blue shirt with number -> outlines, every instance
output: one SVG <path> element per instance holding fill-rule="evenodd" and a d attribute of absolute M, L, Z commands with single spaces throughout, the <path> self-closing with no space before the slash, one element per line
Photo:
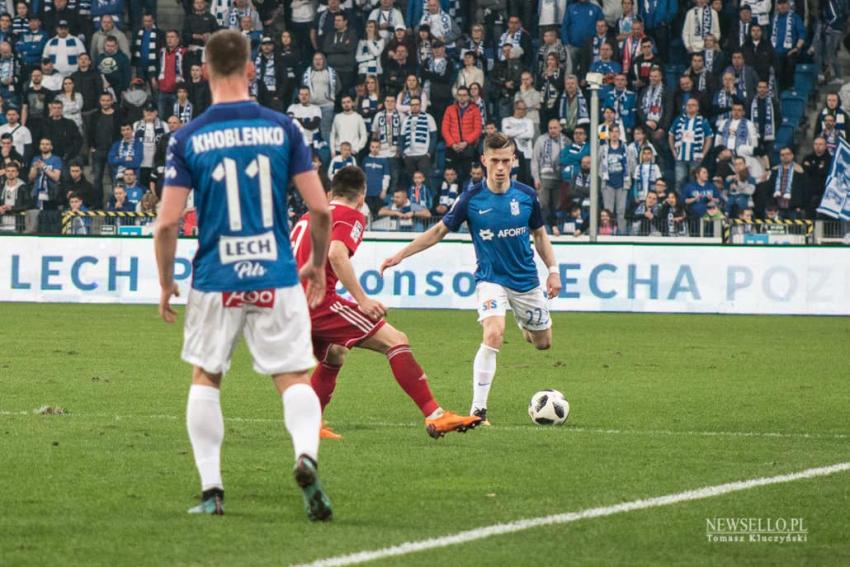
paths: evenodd
<path fill-rule="evenodd" d="M 442 221 L 450 231 L 458 231 L 465 221 L 469 226 L 477 259 L 476 280 L 495 283 L 517 292 L 530 291 L 540 285 L 529 233 L 543 226 L 541 206 L 534 190 L 529 186 L 513 181 L 505 193 L 495 193 L 488 188 L 485 180 L 471 189 L 462 193 L 452 208 L 444 217 Z"/>
<path fill-rule="evenodd" d="M 193 262 L 193 288 L 202 291 L 249 291 L 298 285 L 297 270 L 288 238 L 287 191 L 291 177 L 312 169 L 311 154 L 298 127 L 287 116 L 246 101 L 213 105 L 199 117 L 174 133 L 170 141 L 166 162 L 165 186 L 193 188 L 198 221 L 198 249 Z"/>

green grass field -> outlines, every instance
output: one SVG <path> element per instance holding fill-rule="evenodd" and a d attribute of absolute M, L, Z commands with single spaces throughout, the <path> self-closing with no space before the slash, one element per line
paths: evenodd
<path fill-rule="evenodd" d="M 850 385 L 843 358 L 850 336 L 847 318 L 807 318 L 589 314 L 555 315 L 555 348 L 536 353 L 510 328 L 489 405 L 493 427 L 434 441 L 425 434 L 420 415 L 396 385 L 382 357 L 355 351 L 340 377 L 339 388 L 325 418 L 346 438 L 321 445 L 321 472 L 335 509 L 335 520 L 326 526 L 307 522 L 291 475 L 292 451 L 281 418 L 281 404 L 269 380 L 252 373 L 246 350 L 241 346 L 222 390 L 226 430 L 223 461 L 227 516 L 190 518 L 184 511 L 197 502 L 198 482 L 183 421 L 190 368 L 178 360 L 182 328 L 160 323 L 153 307 L 3 304 L 0 337 L 0 565 L 287 565 L 441 536 L 491 524 L 609 505 L 729 482 L 787 473 L 850 461 Z M 751 489 L 713 498 L 534 529 L 374 562 L 380 565 L 532 565 L 704 565 L 850 565 L 850 471 L 830 476 Z M 407 333 L 442 405 L 466 412 L 470 399 L 470 365 L 481 336 L 472 312 L 395 311 L 389 319 Z M 803 518 L 809 531 L 806 543 L 708 543 L 706 536 L 707 517 Z M 534 391 L 550 387 L 562 390 L 573 406 L 570 420 L 561 428 L 534 427 L 526 415 L 527 400 Z M 66 415 L 35 415 L 41 406 L 63 407 Z"/>

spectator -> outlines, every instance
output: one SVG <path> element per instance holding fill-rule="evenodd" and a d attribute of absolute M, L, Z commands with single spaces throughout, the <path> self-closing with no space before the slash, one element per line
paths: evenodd
<path fill-rule="evenodd" d="M 552 234 L 556 236 L 572 236 L 577 237 L 582 235 L 586 229 L 587 222 L 582 213 L 582 208 L 578 205 L 574 204 L 570 204 L 565 213 L 562 209 L 558 211 L 555 224 L 551 225 Z"/>
<path fill-rule="evenodd" d="M 749 7 L 752 13 L 752 17 L 755 21 L 755 23 L 751 25 L 758 25 L 765 28 L 769 28 L 770 20 L 770 13 L 772 6 L 772 2 L 769 0 L 741 0 L 742 7 L 744 6 Z"/>
<path fill-rule="evenodd" d="M 772 156 L 777 129 L 781 121 L 779 109 L 777 102 L 769 93 L 768 80 L 758 80 L 756 95 L 750 104 L 750 119 L 756 129 L 758 139 L 759 155 Z"/>
<path fill-rule="evenodd" d="M 72 78 L 67 77 L 63 80 L 62 87 L 62 91 L 53 99 L 62 104 L 62 115 L 73 122 L 82 136 L 83 130 L 82 113 L 84 105 L 83 97 L 80 93 L 76 91 L 75 84 Z"/>
<path fill-rule="evenodd" d="M 527 116 L 533 123 L 535 136 L 540 132 L 540 118 L 541 96 L 540 92 L 534 88 L 534 80 L 532 74 L 526 71 L 521 74 L 520 88 L 515 95 L 514 102 L 522 100 L 526 104 Z"/>
<path fill-rule="evenodd" d="M 26 177 L 26 171 L 23 166 L 24 160 L 23 156 L 16 150 L 13 144 L 13 139 L 11 134 L 7 133 L 3 133 L 0 137 L 0 164 L 4 164 L 10 161 L 16 161 L 20 167 L 19 171 L 22 177 Z"/>
<path fill-rule="evenodd" d="M 83 216 L 73 216 L 68 229 L 68 233 L 74 235 L 84 235 L 89 234 L 91 227 L 90 219 Z M 88 210 L 84 205 L 81 197 L 75 193 L 70 192 L 67 199 L 68 207 L 68 212 L 77 213 L 87 212 Z"/>
<path fill-rule="evenodd" d="M 167 113 L 169 116 L 176 116 L 179 122 L 186 125 L 189 122 L 196 116 L 194 108 L 188 96 L 189 95 L 188 88 L 185 83 L 178 83 L 176 90 L 177 97 L 173 107 L 172 111 Z"/>
<path fill-rule="evenodd" d="M 757 181 L 751 174 L 745 159 L 739 156 L 734 159 L 734 173 L 725 179 L 725 186 L 728 192 L 726 213 L 731 218 L 737 218 L 743 210 L 750 208 L 754 205 L 753 198 L 756 188 Z"/>
<path fill-rule="evenodd" d="M 819 135 L 826 140 L 827 148 L 831 156 L 835 155 L 839 142 L 839 138 L 846 138 L 843 131 L 838 130 L 836 123 L 836 116 L 829 114 L 822 119 L 823 126 Z"/>
<path fill-rule="evenodd" d="M 658 53 L 670 53 L 671 30 L 672 24 L 678 15 L 678 8 L 679 4 L 674 0 L 644 0 L 638 3 L 638 14 L 644 23 L 646 32 L 653 36 L 656 40 Z"/>
<path fill-rule="evenodd" d="M 108 22 L 112 22 L 116 27 L 121 25 L 124 12 L 124 0 L 93 0 L 91 8 L 91 15 L 95 24 L 100 24 L 101 29 L 105 29 Z"/>
<path fill-rule="evenodd" d="M 442 40 L 446 45 L 448 49 L 454 50 L 456 41 L 461 38 L 461 33 L 454 19 L 446 12 L 442 8 L 439 0 L 426 0 L 426 8 L 421 18 L 418 22 L 420 26 L 426 24 L 430 26 L 430 30 L 434 38 Z"/>
<path fill-rule="evenodd" d="M 590 151 L 590 147 L 587 141 L 587 130 L 585 126 L 578 126 L 573 132 L 573 143 L 562 149 L 559 158 L 559 163 L 561 167 L 561 176 L 563 181 L 570 182 L 577 173 L 580 165 L 584 157 L 589 157 Z"/>
<path fill-rule="evenodd" d="M 826 182 L 830 170 L 832 159 L 828 151 L 826 141 L 823 137 L 817 136 L 813 142 L 813 151 L 804 158 L 802 166 L 807 178 L 806 185 L 808 189 L 808 194 L 804 204 L 808 219 L 814 219 L 816 215 L 816 210 L 820 203 L 825 190 Z"/>
<path fill-rule="evenodd" d="M 461 41 L 460 54 L 462 60 L 467 52 L 471 52 L 475 54 L 477 67 L 486 72 L 492 70 L 495 58 L 495 52 L 485 39 L 484 28 L 481 24 L 474 24 L 471 28 L 469 36 Z"/>
<path fill-rule="evenodd" d="M 716 39 L 721 37 L 720 21 L 718 13 L 712 9 L 707 0 L 695 0 L 695 7 L 689 10 L 686 15 L 682 32 L 682 40 L 687 51 L 692 54 L 703 50 L 705 37 L 708 34 L 712 34 Z"/>
<path fill-rule="evenodd" d="M 638 92 L 644 89 L 650 82 L 651 71 L 657 67 L 660 73 L 663 63 L 660 58 L 654 51 L 654 43 L 648 38 L 644 38 L 641 42 L 639 55 L 637 55 L 629 69 L 629 75 L 631 87 Z"/>
<path fill-rule="evenodd" d="M 742 49 L 745 59 L 746 64 L 753 67 L 760 80 L 773 82 L 774 66 L 775 55 L 771 43 L 762 36 L 763 32 L 762 26 L 758 24 L 753 24 L 750 29 L 750 38 L 744 45 Z"/>
<path fill-rule="evenodd" d="M 702 220 L 711 221 L 722 221 L 726 218 L 717 201 L 712 201 L 708 203 L 705 214 L 703 215 Z"/>
<path fill-rule="evenodd" d="M 54 234 L 59 232 L 59 207 L 63 199 L 59 183 L 63 166 L 62 159 L 53 154 L 53 147 L 49 138 L 40 138 L 39 145 L 39 153 L 32 160 L 29 175 L 29 181 L 32 185 L 31 197 L 35 207 L 39 210 L 38 219 L 38 233 Z"/>
<path fill-rule="evenodd" d="M 744 102 L 736 98 L 732 103 L 732 109 L 730 118 L 719 120 L 714 143 L 715 148 L 725 148 L 731 151 L 734 156 L 744 157 L 753 176 L 760 180 L 764 173 L 764 166 L 756 155 L 758 147 L 758 134 L 755 125 L 745 117 Z"/>
<path fill-rule="evenodd" d="M 771 42 L 776 58 L 776 71 L 778 87 L 783 90 L 793 87 L 794 81 L 794 71 L 799 54 L 806 42 L 806 32 L 804 23 L 798 14 L 791 10 L 788 0 L 776 0 L 776 8 L 771 27 Z"/>
<path fill-rule="evenodd" d="M 521 99 L 514 103 L 514 115 L 503 118 L 501 126 L 501 131 L 514 140 L 516 147 L 516 159 L 519 165 L 517 179 L 524 184 L 530 185 L 534 183 L 531 174 L 530 164 L 533 152 L 533 145 L 536 134 L 533 122 L 527 116 L 526 105 Z"/>
<path fill-rule="evenodd" d="M 131 72 L 129 59 L 123 52 L 119 50 L 117 41 L 114 37 L 110 37 L 105 40 L 103 52 L 98 55 L 96 59 L 96 67 L 99 72 L 105 79 L 107 84 L 114 89 L 115 93 L 119 93 L 125 90 L 129 84 Z"/>
<path fill-rule="evenodd" d="M 373 120 L 372 127 L 372 137 L 380 142 L 380 155 L 388 160 L 391 176 L 391 187 L 396 187 L 402 146 L 401 131 L 403 123 L 401 114 L 396 108 L 396 97 L 388 93 L 384 99 L 384 109 L 378 112 Z"/>
<path fill-rule="evenodd" d="M 520 58 L 524 67 L 529 70 L 533 67 L 534 59 L 534 55 L 531 36 L 523 27 L 521 18 L 515 14 L 511 14 L 508 19 L 508 24 L 507 29 L 501 36 L 499 41 L 500 55 L 502 46 L 508 44 L 512 46 L 511 55 L 512 58 Z"/>
<path fill-rule="evenodd" d="M 686 110 L 674 120 L 668 135 L 668 141 L 670 149 L 675 159 L 676 183 L 677 189 L 685 186 L 690 169 L 699 165 L 711 149 L 713 131 L 709 123 L 699 112 L 699 105 L 696 99 L 692 98 L 686 102 Z"/>
<path fill-rule="evenodd" d="M 107 211 L 112 212 L 135 212 L 135 207 L 128 199 L 125 189 L 122 184 L 117 184 L 114 188 L 113 194 L 110 198 L 106 208 Z"/>
<path fill-rule="evenodd" d="M 78 37 L 82 40 L 87 37 L 91 36 L 90 30 L 92 25 L 87 21 L 82 21 L 78 14 L 78 7 L 76 2 L 69 6 L 69 0 L 48 0 L 45 4 L 44 19 L 44 27 L 48 30 L 55 30 L 58 26 L 58 22 L 64 21 L 68 22 L 69 30 L 70 34 Z"/>
<path fill-rule="evenodd" d="M 623 71 L 628 78 L 631 75 L 633 66 L 642 52 L 641 47 L 644 41 L 649 41 L 652 48 L 654 48 L 651 38 L 648 38 L 644 33 L 643 22 L 639 19 L 633 21 L 631 32 L 622 41 L 621 54 L 621 60 Z M 631 5 L 631 0 L 623 0 L 630 3 Z"/>
<path fill-rule="evenodd" d="M 240 21 L 244 18 L 250 18 L 253 30 L 257 31 L 262 30 L 262 24 L 260 20 L 259 14 L 252 5 L 250 0 L 232 0 L 231 6 L 227 11 L 220 26 L 235 30 L 240 28 Z"/>
<path fill-rule="evenodd" d="M 402 156 L 406 173 L 411 177 L 415 171 L 422 171 L 426 176 L 430 174 L 432 161 L 435 152 L 437 141 L 437 130 L 436 123 L 433 117 L 421 109 L 421 102 L 417 97 L 410 100 L 410 114 L 405 118 L 402 126 L 401 137 Z"/>
<path fill-rule="evenodd" d="M 380 76 L 382 73 L 381 58 L 385 45 L 385 41 L 379 32 L 378 28 L 379 24 L 376 20 L 369 20 L 366 25 L 366 36 L 357 42 L 356 59 L 358 66 L 358 74 L 361 81 L 368 76 Z M 373 12 L 381 13 L 381 8 L 376 8 Z"/>
<path fill-rule="evenodd" d="M 558 37 L 556 29 L 547 29 L 542 32 L 543 41 L 538 50 L 535 71 L 539 77 L 547 67 L 548 61 L 550 55 L 554 56 L 557 67 L 561 74 L 573 71 L 573 62 L 569 57 L 569 52 Z"/>
<path fill-rule="evenodd" d="M 310 102 L 310 89 L 305 86 L 299 89 L 297 102 L 290 105 L 287 109 L 287 114 L 296 120 L 301 125 L 305 143 L 316 153 L 322 153 L 326 154 L 323 162 L 327 163 L 330 159 L 329 150 L 321 132 L 322 112 L 319 106 Z"/>
<path fill-rule="evenodd" d="M 618 73 L 614 79 L 614 88 L 608 92 L 607 96 L 603 102 L 603 106 L 614 108 L 616 119 L 621 123 L 629 136 L 636 125 L 636 105 L 637 99 L 635 93 L 627 89 L 627 79 L 625 73 Z"/>
<path fill-rule="evenodd" d="M 453 98 L 452 87 L 456 72 L 454 64 L 446 55 L 446 47 L 442 40 L 435 40 L 433 47 L 433 57 L 429 62 L 427 67 L 422 69 L 421 73 L 426 82 L 426 85 L 421 96 L 430 98 L 431 108 L 431 113 L 437 121 L 441 121 L 446 108 L 451 104 Z M 422 111 L 426 111 L 425 104 Z"/>
<path fill-rule="evenodd" d="M 699 219 L 704 216 L 710 203 L 720 199 L 720 195 L 717 189 L 710 179 L 708 169 L 701 165 L 693 170 L 693 181 L 686 185 L 682 190 L 682 196 L 685 204 L 688 208 L 688 216 L 695 219 Z"/>
<path fill-rule="evenodd" d="M 672 105 L 671 114 L 674 118 L 680 114 L 686 112 L 686 102 L 692 98 L 698 102 L 698 112 L 707 115 L 711 112 L 711 97 L 706 94 L 708 93 L 697 90 L 690 75 L 682 75 L 679 80 L 679 87 L 674 96 Z"/>
<path fill-rule="evenodd" d="M 615 220 L 612 212 L 604 208 L 600 213 L 598 230 L 598 234 L 604 236 L 610 236 L 619 234 L 618 226 Z"/>
<path fill-rule="evenodd" d="M 122 177 L 123 186 L 127 196 L 127 200 L 135 211 L 137 210 L 142 198 L 146 192 L 144 188 L 139 184 L 135 169 L 131 167 L 124 167 Z"/>
<path fill-rule="evenodd" d="M 565 77 L 564 88 L 559 104 L 559 113 L 563 130 L 567 136 L 572 136 L 575 129 L 579 126 L 585 127 L 590 124 L 589 112 L 589 108 L 585 98 L 578 86 L 578 78 L 574 75 L 568 75 Z"/>
<path fill-rule="evenodd" d="M 569 141 L 567 137 L 561 133 L 561 126 L 558 118 L 552 118 L 547 125 L 547 132 L 538 137 L 534 143 L 531 162 L 531 175 L 534 181 L 534 186 L 538 194 L 542 211 L 547 222 L 552 223 L 559 200 L 561 179 L 559 163 L 559 157 L 563 149 L 568 147 Z"/>
<path fill-rule="evenodd" d="M 494 66 L 490 79 L 493 89 L 491 95 L 498 117 L 505 117 L 510 115 L 514 97 L 519 88 L 522 72 L 522 64 L 518 58 L 514 59 L 510 57 L 511 45 L 502 45 L 503 57 Z"/>
<path fill-rule="evenodd" d="M 390 168 L 388 160 L 380 155 L 381 145 L 379 141 L 372 139 L 369 144 L 369 154 L 363 161 L 363 167 L 366 177 L 366 192 L 365 201 L 370 211 L 371 215 L 376 216 L 385 202 L 391 179 Z"/>
<path fill-rule="evenodd" d="M 604 145 L 608 141 L 610 131 L 616 129 L 619 131 L 620 139 L 624 144 L 627 139 L 627 135 L 622 123 L 617 118 L 616 112 L 613 107 L 607 106 L 603 108 L 603 120 L 599 126 L 598 133 L 600 144 Z"/>
<path fill-rule="evenodd" d="M 117 141 L 110 146 L 108 158 L 109 167 L 112 172 L 112 176 L 116 181 L 124 177 L 124 169 L 129 167 L 136 171 L 141 167 L 144 150 L 141 140 L 135 137 L 135 133 L 132 125 L 128 123 L 121 124 L 121 139 Z"/>
<path fill-rule="evenodd" d="M 302 81 L 309 90 L 311 103 L 319 106 L 322 115 L 321 128 L 322 137 L 325 141 L 330 139 L 330 132 L 334 117 L 334 108 L 337 96 L 341 93 L 341 85 L 336 71 L 332 68 L 326 66 L 326 60 L 324 54 L 318 52 L 313 55 L 312 64 L 305 72 Z"/>
<path fill-rule="evenodd" d="M 19 122 L 20 114 L 17 108 L 11 107 L 6 110 L 6 124 L 0 125 L 0 135 L 11 135 L 13 145 L 18 154 L 22 156 L 27 161 L 31 153 L 31 148 L 33 141 L 32 135 L 30 130 Z"/>
<path fill-rule="evenodd" d="M 469 104 L 469 94 L 467 89 L 460 87 L 457 91 L 456 103 L 448 107 L 444 115 L 441 127 L 442 137 L 446 144 L 446 161 L 459 172 L 460 177 L 464 180 L 464 172 L 469 171 L 469 165 L 476 159 L 476 145 L 481 134 L 481 117 L 477 107 Z"/>
<path fill-rule="evenodd" d="M 392 200 L 390 204 L 381 208 L 378 214 L 379 218 L 388 218 L 392 221 L 389 226 L 393 230 L 405 232 L 416 231 L 420 231 L 424 229 L 424 220 L 430 218 L 431 215 L 428 209 L 410 201 L 407 189 L 400 187 L 394 191 Z"/>
<path fill-rule="evenodd" d="M 616 212 L 617 226 L 625 226 L 625 216 L 628 192 L 631 187 L 632 175 L 634 164 L 630 163 L 625 145 L 620 139 L 620 130 L 613 127 L 609 132 L 610 137 L 605 145 L 600 148 L 599 169 L 599 175 L 604 184 L 601 191 L 604 208 L 612 212 Z"/>
<path fill-rule="evenodd" d="M 202 114 L 211 104 L 211 93 L 208 82 L 203 78 L 201 65 L 193 64 L 190 69 L 190 80 L 186 83 L 189 94 L 189 98 L 195 111 L 196 116 Z"/>
<path fill-rule="evenodd" d="M 743 48 L 750 36 L 750 30 L 753 22 L 752 15 L 752 10 L 750 6 L 742 2 L 738 12 L 738 19 L 731 28 L 726 36 L 725 43 L 725 49 L 730 52 L 734 52 Z"/>
<path fill-rule="evenodd" d="M 343 142 L 349 142 L 351 146 L 351 150 L 355 155 L 361 151 L 366 146 L 368 139 L 368 134 L 362 117 L 354 111 L 354 104 L 351 96 L 345 94 L 341 100 L 343 112 L 336 115 L 333 121 L 330 138 L 331 149 L 335 154 L 340 152 L 340 144 Z"/>
<path fill-rule="evenodd" d="M 64 163 L 68 163 L 80 155 L 83 141 L 79 128 L 75 122 L 63 116 L 63 103 L 59 100 L 52 100 L 49 104 L 49 114 L 43 125 L 41 132 L 41 137 L 51 139 L 53 151 Z"/>
<path fill-rule="evenodd" d="M 400 10 L 394 6 L 394 0 L 380 0 L 378 4 L 369 14 L 368 20 L 376 22 L 377 31 L 385 42 L 389 41 L 392 37 L 395 29 L 400 26 L 404 29 L 405 25 L 404 18 Z"/>
<path fill-rule="evenodd" d="M 841 83 L 843 78 L 838 56 L 840 45 L 847 19 L 847 4 L 840 0 L 822 0 L 820 4 L 819 14 L 815 26 L 815 34 L 809 52 L 813 54 L 819 82 L 825 83 L 835 80 Z"/>
<path fill-rule="evenodd" d="M 620 63 L 613 59 L 614 47 L 608 42 L 602 44 L 599 50 L 599 59 L 592 63 L 589 68 L 591 72 L 601 73 L 603 76 L 603 84 L 600 93 L 600 97 L 604 98 L 613 87 L 614 78 L 618 74 L 622 73 L 622 67 Z"/>
<path fill-rule="evenodd" d="M 29 21 L 29 7 L 27 2 L 23 0 L 19 0 L 15 2 L 15 15 L 12 21 L 12 30 L 14 41 L 16 42 L 20 39 L 21 35 L 26 33 L 29 29 L 28 25 Z"/>
<path fill-rule="evenodd" d="M 561 25 L 561 41 L 568 48 L 570 59 L 574 62 L 578 60 L 580 50 L 591 38 L 594 32 L 596 22 L 604 19 L 601 8 L 589 0 L 578 0 L 568 6 Z"/>
<path fill-rule="evenodd" d="M 29 77 L 34 70 L 39 68 L 45 46 L 48 40 L 48 35 L 41 27 L 41 21 L 39 16 L 34 14 L 29 18 L 27 31 L 21 33 L 15 47 L 21 66 L 21 77 Z"/>
<path fill-rule="evenodd" d="M 441 185 L 438 198 L 438 203 L 435 210 L 438 215 L 445 215 L 452 207 L 459 197 L 461 191 L 457 173 L 453 168 L 449 167 L 444 170 L 443 179 Z"/>
<path fill-rule="evenodd" d="M 769 191 L 782 219 L 798 219 L 804 204 L 805 178 L 805 172 L 794 160 L 794 151 L 787 147 L 779 150 L 780 163 L 772 169 L 768 183 Z"/>
<path fill-rule="evenodd" d="M 342 92 L 348 92 L 354 84 L 357 72 L 356 54 L 358 43 L 357 35 L 349 26 L 348 16 L 344 12 L 340 12 L 333 15 L 333 31 L 324 35 L 322 47 L 327 59 L 327 65 L 336 71 Z"/>
<path fill-rule="evenodd" d="M 671 108 L 665 87 L 663 83 L 661 69 L 656 67 L 650 72 L 648 85 L 640 94 L 637 104 L 637 119 L 646 128 L 648 136 L 654 143 L 659 145 L 663 143 L 671 120 Z"/>
<path fill-rule="evenodd" d="M 724 74 L 729 73 L 733 74 L 735 86 L 738 96 L 742 98 L 748 105 L 756 94 L 758 77 L 754 69 L 745 63 L 745 59 L 742 51 L 737 50 L 732 53 L 731 60 L 731 65 L 725 69 Z"/>
<path fill-rule="evenodd" d="M 159 55 L 165 43 L 164 33 L 156 26 L 154 13 L 146 13 L 142 18 L 142 27 L 136 31 L 133 42 L 131 63 L 136 77 L 140 77 L 147 83 L 151 84 L 159 73 Z"/>
<path fill-rule="evenodd" d="M 632 174 L 633 178 L 630 205 L 644 201 L 648 193 L 652 191 L 658 180 L 662 178 L 662 174 L 660 168 L 654 161 L 654 157 L 653 148 L 648 145 L 640 149 L 638 158 Z"/>
<path fill-rule="evenodd" d="M 16 215 L 32 208 L 31 189 L 19 178 L 20 166 L 16 161 L 6 161 L 3 167 L 4 175 L 3 185 L 0 191 L 0 231 L 16 230 L 16 219 L 4 215 Z"/>
<path fill-rule="evenodd" d="M 427 111 L 429 107 L 429 101 L 427 93 L 420 83 L 419 78 L 415 73 L 411 73 L 406 78 L 404 87 L 399 93 L 396 99 L 397 103 L 396 106 L 402 117 L 403 121 L 410 112 L 410 106 L 413 98 L 419 98 L 422 111 Z"/>
<path fill-rule="evenodd" d="M 118 49 L 129 59 L 131 54 L 129 42 L 125 34 L 120 30 L 115 27 L 115 22 L 113 16 L 105 16 L 101 22 L 100 30 L 94 33 L 90 42 L 90 52 L 92 59 L 97 60 L 103 54 L 106 49 L 106 44 L 110 37 L 114 38 Z"/>
<path fill-rule="evenodd" d="M 630 233 L 633 235 L 646 236 L 657 236 L 661 234 L 658 228 L 658 222 L 662 207 L 658 200 L 658 195 L 653 191 L 647 191 L 643 197 L 639 200 L 632 201 L 629 205 L 629 209 L 624 217 L 630 221 Z"/>
<path fill-rule="evenodd" d="M 74 82 L 76 91 L 80 93 L 83 99 L 83 115 L 86 116 L 97 110 L 99 106 L 99 99 L 100 95 L 103 91 L 103 78 L 92 66 L 92 61 L 90 57 L 87 53 L 82 53 L 78 59 L 78 69 L 70 77 Z"/>
<path fill-rule="evenodd" d="M 601 59 L 601 49 L 602 45 L 607 43 L 613 46 L 615 41 L 614 35 L 605 20 L 599 20 L 595 22 L 595 33 L 586 43 L 582 50 L 580 62 L 580 73 L 583 74 L 595 63 Z"/>
<path fill-rule="evenodd" d="M 4 99 L 8 100 L 15 96 L 17 91 L 18 75 L 18 65 L 11 45 L 7 40 L 0 43 L 0 94 Z"/>
<path fill-rule="evenodd" d="M 192 62 L 200 64 L 201 60 L 201 55 L 209 36 L 220 28 L 220 24 L 212 14 L 207 10 L 207 2 L 204 0 L 192 0 L 192 11 L 185 17 L 181 34 L 182 44 L 186 47 Z"/>
<path fill-rule="evenodd" d="M 728 59 L 720 47 L 716 38 L 713 34 L 706 34 L 704 42 L 704 50 L 700 53 L 703 55 L 704 67 L 716 79 L 720 74 L 728 63 Z"/>
<path fill-rule="evenodd" d="M 412 183 L 408 190 L 408 197 L 410 202 L 430 211 L 433 206 L 433 196 L 431 190 L 426 184 L 426 177 L 424 173 L 420 171 L 415 171 L 412 176 Z"/>
<path fill-rule="evenodd" d="M 46 89 L 50 90 L 55 94 L 61 90 L 61 85 L 63 76 L 55 70 L 53 63 L 49 58 L 42 59 L 41 69 L 42 73 L 42 83 Z"/>
<path fill-rule="evenodd" d="M 319 7 L 318 16 L 314 21 L 314 28 L 311 32 L 311 40 L 313 48 L 317 50 L 321 49 L 327 36 L 334 33 L 335 17 L 338 14 L 345 14 L 345 11 L 341 8 L 341 4 L 340 0 L 328 0 L 326 8 Z"/>
<path fill-rule="evenodd" d="M 411 60 L 408 49 L 403 43 L 391 51 L 392 56 L 383 66 L 384 71 L 383 75 L 385 91 L 397 93 L 404 88 L 407 77 L 411 74 L 415 74 L 415 66 Z"/>
<path fill-rule="evenodd" d="M 357 166 L 357 161 L 352 152 L 352 144 L 347 141 L 342 141 L 339 145 L 336 154 L 331 161 L 327 172 L 328 178 L 332 181 L 337 171 L 338 171 L 348 166 Z"/>
<path fill-rule="evenodd" d="M 666 194 L 665 200 L 659 215 L 659 222 L 661 229 L 663 235 L 672 237 L 681 236 L 687 236 L 688 232 L 686 223 L 687 215 L 678 195 L 675 191 L 671 191 Z"/>
<path fill-rule="evenodd" d="M 99 193 L 96 192 L 93 186 L 85 177 L 82 165 L 76 161 L 71 163 L 68 169 L 68 177 L 62 183 L 62 190 L 66 200 L 70 202 L 72 195 L 76 195 L 87 209 L 100 209 L 102 205 L 102 199 Z"/>
<path fill-rule="evenodd" d="M 153 166 L 153 161 L 157 145 L 163 135 L 169 131 L 169 127 L 158 118 L 156 108 L 152 103 L 144 108 L 143 117 L 133 125 L 135 139 L 142 142 L 143 149 L 141 162 L 139 170 L 139 176 L 143 186 L 147 186 L 149 180 L 150 172 Z"/>
<path fill-rule="evenodd" d="M 372 133 L 372 123 L 375 116 L 382 107 L 382 102 L 378 80 L 375 76 L 367 76 L 364 83 L 355 87 L 358 93 L 358 97 L 355 101 L 355 107 L 358 113 L 362 116 L 368 133 Z"/>
<path fill-rule="evenodd" d="M 823 128 L 826 116 L 830 115 L 835 118 L 835 127 L 841 133 L 842 137 L 847 138 L 848 129 L 850 129 L 850 118 L 841 105 L 840 99 L 837 93 L 829 93 L 826 97 L 826 102 L 825 106 L 820 112 L 817 120 L 815 124 L 815 135 L 819 135 Z"/>
<path fill-rule="evenodd" d="M 165 37 L 165 46 L 159 50 L 159 74 L 153 83 L 159 92 L 158 96 L 159 112 L 160 116 L 170 116 L 176 100 L 176 91 L 178 83 L 184 83 L 188 75 L 185 58 L 186 49 L 180 46 L 180 36 L 176 30 L 169 30 Z"/>
<path fill-rule="evenodd" d="M 69 34 L 69 23 L 65 20 L 60 20 L 57 24 L 57 35 L 52 38 L 47 42 L 43 52 L 43 57 L 50 59 L 57 72 L 65 77 L 76 71 L 78 67 L 78 56 L 86 52 L 85 47 L 80 39 Z"/>
<path fill-rule="evenodd" d="M 705 66 L 705 58 L 703 52 L 692 53 L 690 58 L 691 64 L 685 73 L 692 81 L 695 89 L 704 95 L 709 101 L 718 87 L 716 78 Z"/>

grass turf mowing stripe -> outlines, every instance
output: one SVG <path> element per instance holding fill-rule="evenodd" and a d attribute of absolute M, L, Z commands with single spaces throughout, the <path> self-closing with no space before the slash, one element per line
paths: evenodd
<path fill-rule="evenodd" d="M 470 542 L 500 535 L 513 533 L 543 526 L 572 523 L 582 520 L 610 516 L 622 513 L 671 505 L 679 503 L 705 499 L 759 487 L 827 476 L 850 470 L 850 461 L 827 466 L 807 469 L 802 471 L 769 477 L 764 477 L 712 486 L 645 499 L 641 499 L 608 506 L 490 525 L 440 537 L 408 542 L 376 550 L 364 551 L 322 559 L 306 564 L 302 564 L 296 567 L 340 567 L 393 557 L 398 557 L 432 549 L 437 549 Z"/>
<path fill-rule="evenodd" d="M 571 433 L 581 433 L 621 435 L 672 436 L 735 437 L 778 438 L 822 439 L 834 439 L 839 440 L 850 439 L 850 433 L 769 432 L 747 431 L 718 431 L 618 429 L 575 426 L 565 426 L 561 430 Z M 69 412 L 61 416 L 64 417 L 110 419 L 118 420 L 127 419 L 144 419 L 183 420 L 185 416 L 154 414 L 119 415 L 105 414 L 82 414 Z M 344 426 L 370 428 L 419 428 L 421 424 L 413 422 L 394 423 L 375 421 L 364 421 L 362 422 L 341 422 Z M 225 417 L 224 420 L 239 423 L 280 423 L 282 419 L 270 418 Z M 525 426 L 513 425 L 498 425 L 490 431 L 511 430 L 535 430 L 546 431 L 552 428 L 530 424 Z M 30 416 L 39 415 L 37 411 L 0 411 L 0 417 Z"/>

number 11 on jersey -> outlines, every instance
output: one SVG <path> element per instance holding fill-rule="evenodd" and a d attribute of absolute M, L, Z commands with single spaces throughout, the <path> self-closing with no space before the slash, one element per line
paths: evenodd
<path fill-rule="evenodd" d="M 231 158 L 224 158 L 213 170 L 212 179 L 218 182 L 224 181 L 225 185 L 230 231 L 242 231 L 242 219 L 239 186 L 236 161 Z M 262 220 L 264 228 L 271 228 L 273 224 L 273 196 L 270 161 L 267 155 L 261 154 L 249 163 L 245 171 L 248 177 L 252 179 L 259 177 L 259 186 Z"/>

